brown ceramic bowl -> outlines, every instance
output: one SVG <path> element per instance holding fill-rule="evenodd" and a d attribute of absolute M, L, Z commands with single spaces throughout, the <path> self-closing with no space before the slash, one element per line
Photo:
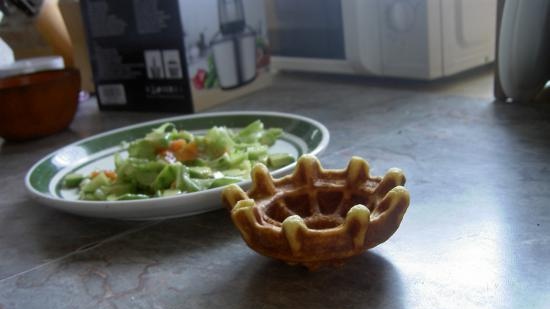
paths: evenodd
<path fill-rule="evenodd" d="M 61 131 L 71 123 L 77 109 L 80 86 L 80 75 L 77 69 L 68 68 L 61 70 L 53 70 L 0 78 L 0 136 L 8 140 L 20 141 L 49 135 Z"/>

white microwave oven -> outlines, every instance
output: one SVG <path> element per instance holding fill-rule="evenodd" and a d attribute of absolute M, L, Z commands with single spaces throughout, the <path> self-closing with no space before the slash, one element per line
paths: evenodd
<path fill-rule="evenodd" d="M 276 70 L 291 70 L 369 75 L 429 80 L 447 76 L 494 61 L 496 14 L 496 0 L 291 0 L 265 0 L 268 24 L 268 35 L 272 49 L 272 67 Z"/>

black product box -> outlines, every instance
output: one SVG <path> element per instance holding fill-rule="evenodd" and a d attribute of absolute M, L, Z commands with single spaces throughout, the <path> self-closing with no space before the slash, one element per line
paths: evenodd
<path fill-rule="evenodd" d="M 91 64 L 99 106 L 105 110 L 127 110 L 164 111 L 190 113 L 194 111 L 186 64 L 183 28 L 179 13 L 179 1 L 137 0 L 81 0 L 82 15 L 85 25 Z"/>
<path fill-rule="evenodd" d="M 234 0 L 80 0 L 81 11 L 85 29 L 93 78 L 99 105 L 102 110 L 132 110 L 192 113 L 251 92 L 271 84 L 271 76 L 269 72 L 270 55 L 267 39 L 265 5 L 263 0 L 246 1 Z"/>

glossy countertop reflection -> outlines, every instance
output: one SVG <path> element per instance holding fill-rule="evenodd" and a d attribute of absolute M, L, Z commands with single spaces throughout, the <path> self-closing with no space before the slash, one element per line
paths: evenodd
<path fill-rule="evenodd" d="M 0 308 L 448 308 L 550 308 L 550 108 L 540 105 L 525 105 L 493 102 L 488 100 L 394 89 L 379 83 L 374 86 L 365 81 L 346 78 L 284 75 L 275 79 L 272 87 L 220 106 L 211 111 L 270 110 L 295 113 L 313 118 L 325 124 L 331 133 L 330 145 L 320 158 L 325 167 L 342 168 L 352 155 L 364 157 L 371 165 L 372 174 L 379 175 L 395 165 L 405 171 L 412 201 L 400 228 L 387 242 L 347 262 L 344 266 L 311 272 L 260 256 L 246 246 L 224 210 L 184 218 L 143 222 L 125 222 L 77 217 L 59 212 L 32 201 L 24 191 L 23 177 L 34 162 L 59 147 L 99 132 L 174 114 L 117 112 L 99 112 L 93 100 L 82 103 L 70 129 L 56 135 L 26 143 L 3 143 L 0 153 Z"/>

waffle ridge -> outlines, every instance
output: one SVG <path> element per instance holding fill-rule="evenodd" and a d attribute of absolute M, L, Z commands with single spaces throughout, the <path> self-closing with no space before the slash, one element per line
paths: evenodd
<path fill-rule="evenodd" d="M 368 163 L 360 157 L 352 157 L 345 169 L 337 170 L 324 170 L 318 159 L 312 155 L 304 155 L 299 158 L 294 172 L 290 175 L 277 179 L 272 178 L 267 168 L 260 163 L 252 169 L 252 187 L 246 193 L 238 185 L 231 185 L 225 188 L 222 194 L 223 203 L 230 211 L 232 220 L 249 247 L 261 254 L 293 264 L 303 265 L 313 270 L 325 265 L 341 265 L 345 260 L 385 241 L 397 230 L 408 207 L 410 199 L 407 189 L 403 187 L 406 178 L 400 169 L 391 168 L 383 177 L 371 176 Z"/>

